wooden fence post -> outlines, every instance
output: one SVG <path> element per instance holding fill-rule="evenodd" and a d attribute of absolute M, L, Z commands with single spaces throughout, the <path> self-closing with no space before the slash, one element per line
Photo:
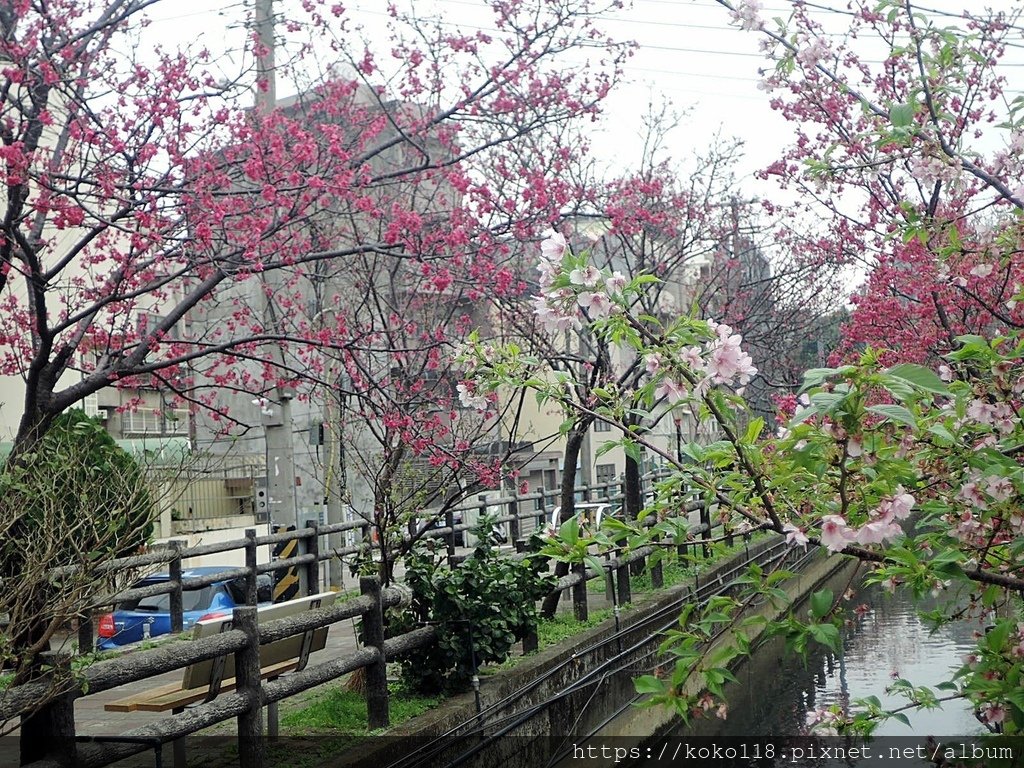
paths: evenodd
<path fill-rule="evenodd" d="M 169 605 L 171 628 L 171 633 L 179 633 L 183 631 L 183 597 L 182 574 L 182 562 L 181 551 L 183 542 L 179 540 L 172 540 L 167 543 L 173 554 L 169 563 L 169 574 L 170 580 L 174 587 L 169 596 Z"/>
<path fill-rule="evenodd" d="M 631 581 L 630 566 L 627 564 L 618 567 L 616 570 L 616 582 L 617 589 L 618 605 L 621 606 L 631 603 Z"/>
<path fill-rule="evenodd" d="M 547 502 L 545 489 L 543 487 L 538 490 L 537 508 L 538 512 L 536 517 L 535 532 L 541 534 L 546 530 L 547 524 Z"/>
<path fill-rule="evenodd" d="M 86 654 L 90 653 L 95 649 L 94 640 L 94 630 L 92 616 L 92 609 L 88 606 L 78 614 L 78 626 L 77 630 L 78 650 L 78 654 Z"/>
<path fill-rule="evenodd" d="M 575 618 L 579 621 L 586 621 L 589 616 L 587 596 L 587 582 L 585 576 L 586 565 L 583 563 L 573 563 L 571 567 L 571 571 L 580 576 L 580 581 L 572 586 L 572 591 L 573 605 Z"/>
<path fill-rule="evenodd" d="M 378 659 L 366 668 L 366 690 L 368 714 L 368 726 L 371 730 L 389 726 L 389 697 L 386 670 L 386 659 L 384 653 L 384 629 L 380 579 L 376 576 L 368 576 L 360 578 L 360 590 L 362 594 L 371 597 L 373 603 L 370 609 L 362 615 L 364 644 L 378 650 Z"/>
<path fill-rule="evenodd" d="M 30 715 L 22 717 L 21 746 L 22 763 L 34 761 L 42 750 L 46 759 L 68 768 L 72 768 L 77 765 L 77 755 L 74 710 L 74 693 L 66 682 L 70 677 L 70 656 L 66 654 L 44 653 L 45 663 L 52 667 L 51 675 L 55 685 L 62 685 L 64 690 Z"/>
<path fill-rule="evenodd" d="M 243 631 L 246 636 L 246 645 L 234 654 L 236 691 L 248 698 L 248 709 L 237 717 L 239 764 L 242 768 L 263 768 L 266 758 L 266 747 L 263 732 L 259 633 L 256 606 L 236 607 L 233 611 L 234 627 Z"/>
<path fill-rule="evenodd" d="M 318 520 L 306 520 L 306 528 L 312 531 L 312 535 L 306 537 L 305 553 L 313 555 L 313 561 L 305 565 L 306 577 L 307 595 L 314 595 L 320 593 L 319 528 Z"/>
<path fill-rule="evenodd" d="M 664 586 L 664 581 L 663 558 L 660 553 L 656 553 L 656 561 L 650 569 L 652 588 L 659 589 Z M 656 549 L 660 549 L 660 536 L 653 536 L 652 540 Z"/>
<path fill-rule="evenodd" d="M 536 624 L 527 628 L 522 639 L 522 651 L 524 655 L 539 649 L 539 641 Z M 521 539 L 513 539 L 513 544 L 517 553 L 523 553 L 527 551 L 528 541 Z"/>
<path fill-rule="evenodd" d="M 705 559 L 710 558 L 710 551 L 711 527 L 711 518 L 710 503 L 706 502 L 701 506 L 700 513 L 700 519 L 701 523 L 704 528 L 701 534 L 702 542 L 703 555 Z"/>
<path fill-rule="evenodd" d="M 449 506 L 445 511 L 445 527 L 450 529 L 447 539 L 447 553 L 449 565 L 451 565 L 456 555 L 456 534 L 454 530 L 454 510 Z M 463 533 L 464 539 L 465 542 L 465 533 Z"/>
<path fill-rule="evenodd" d="M 245 529 L 245 536 L 246 540 L 245 549 L 245 566 L 248 570 L 246 578 L 246 603 L 250 605 L 256 605 L 258 601 L 257 560 L 256 529 Z"/>
<path fill-rule="evenodd" d="M 521 537 L 519 514 L 519 502 L 517 492 L 513 490 L 513 496 L 511 500 L 508 504 L 508 513 L 512 518 L 509 523 L 509 541 L 513 543 L 517 542 Z"/>

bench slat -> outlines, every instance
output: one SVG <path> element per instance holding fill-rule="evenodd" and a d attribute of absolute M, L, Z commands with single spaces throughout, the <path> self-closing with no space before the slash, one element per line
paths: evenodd
<path fill-rule="evenodd" d="M 218 691 L 231 691 L 235 689 L 233 654 L 217 660 L 206 660 L 185 667 L 182 682 L 168 684 L 104 704 L 104 711 L 121 712 L 143 711 L 160 712 L 183 708 L 191 704 L 205 700 L 216 677 L 225 676 Z M 299 668 L 309 652 L 321 650 L 325 647 L 329 626 L 316 629 L 260 646 L 261 675 L 263 679 L 276 677 Z M 337 597 L 337 593 L 327 592 L 259 608 L 257 616 L 259 621 L 269 621 L 296 615 L 319 607 L 332 605 Z M 217 634 L 231 627 L 230 617 L 200 621 L 194 626 L 193 637 L 197 639 Z"/>
<path fill-rule="evenodd" d="M 105 704 L 104 711 L 125 712 L 139 711 L 154 712 L 163 712 L 187 706 L 204 700 L 209 689 L 182 689 L 181 684 L 171 684 Z M 261 670 L 261 677 L 265 679 L 278 676 L 294 670 L 298 664 L 297 660 L 272 665 Z M 223 681 L 219 692 L 229 692 L 235 689 L 235 679 L 231 678 Z"/>

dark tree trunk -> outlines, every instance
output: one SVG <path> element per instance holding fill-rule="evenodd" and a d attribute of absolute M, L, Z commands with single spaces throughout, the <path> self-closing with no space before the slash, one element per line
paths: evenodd
<path fill-rule="evenodd" d="M 642 486 L 640 464 L 632 458 L 627 456 L 625 461 L 624 484 L 624 511 L 626 520 L 638 520 L 643 506 L 641 484 Z M 645 563 L 642 559 L 631 563 L 629 572 L 633 575 L 638 575 L 642 573 L 645 567 Z"/>
<path fill-rule="evenodd" d="M 575 515 L 575 491 L 580 452 L 587 432 L 591 424 L 592 419 L 586 419 L 576 423 L 567 438 L 564 455 L 564 468 L 561 480 L 559 501 L 560 507 L 559 524 L 563 523 Z M 544 599 L 541 610 L 541 617 L 549 619 L 554 616 L 561 596 L 561 592 L 555 592 Z M 555 570 L 556 579 L 569 574 L 569 564 L 565 562 L 557 562 Z"/>

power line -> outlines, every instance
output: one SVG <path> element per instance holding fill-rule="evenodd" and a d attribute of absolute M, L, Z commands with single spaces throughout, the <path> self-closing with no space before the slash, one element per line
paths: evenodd
<path fill-rule="evenodd" d="M 235 2 L 219 8 L 209 8 L 204 10 L 164 17 L 151 17 L 148 23 L 155 24 L 213 14 L 216 15 L 222 15 L 229 10 L 242 9 L 246 7 L 245 3 L 239 2 Z"/>

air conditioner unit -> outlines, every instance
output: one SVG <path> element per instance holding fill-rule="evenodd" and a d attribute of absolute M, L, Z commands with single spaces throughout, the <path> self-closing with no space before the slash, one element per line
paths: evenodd
<path fill-rule="evenodd" d="M 110 417 L 110 410 L 107 408 L 98 408 L 96 412 L 96 417 L 99 421 L 104 422 L 108 421 Z"/>

